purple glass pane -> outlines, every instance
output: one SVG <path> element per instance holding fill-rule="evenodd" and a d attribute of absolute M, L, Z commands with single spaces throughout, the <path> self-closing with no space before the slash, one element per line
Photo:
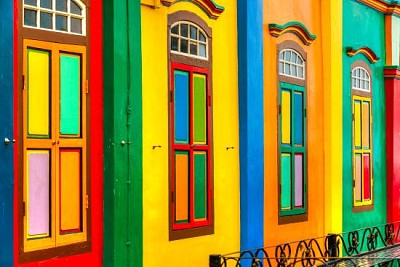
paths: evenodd
<path fill-rule="evenodd" d="M 296 154 L 295 157 L 295 207 L 303 207 L 303 183 L 303 155 L 300 154 Z"/>

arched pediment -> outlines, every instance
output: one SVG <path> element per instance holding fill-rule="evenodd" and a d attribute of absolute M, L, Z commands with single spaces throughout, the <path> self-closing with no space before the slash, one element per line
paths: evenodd
<path fill-rule="evenodd" d="M 370 48 L 366 47 L 362 47 L 358 49 L 354 49 L 351 47 L 347 47 L 346 50 L 348 56 L 352 57 L 360 53 L 364 55 L 371 63 L 375 63 L 380 59 Z"/>
<path fill-rule="evenodd" d="M 269 30 L 271 35 L 275 37 L 278 37 L 286 33 L 292 33 L 299 37 L 302 42 L 306 45 L 311 45 L 312 41 L 316 39 L 316 35 L 311 34 L 306 27 L 306 26 L 299 22 L 293 21 L 295 22 L 289 22 L 283 25 L 273 24 L 269 24 Z"/>
<path fill-rule="evenodd" d="M 213 19 L 217 19 L 224 10 L 224 7 L 217 4 L 212 0 L 161 0 L 161 3 L 165 6 L 170 6 L 176 3 L 181 2 L 189 2 L 194 4 L 200 7 L 209 17 Z"/>

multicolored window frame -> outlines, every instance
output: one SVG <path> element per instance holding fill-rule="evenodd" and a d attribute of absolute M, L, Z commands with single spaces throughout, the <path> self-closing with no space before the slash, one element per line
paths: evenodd
<path fill-rule="evenodd" d="M 279 169 L 278 198 L 278 218 L 279 224 L 298 222 L 307 220 L 307 131 L 307 117 L 306 68 L 306 54 L 300 45 L 292 41 L 286 41 L 277 45 L 278 80 L 279 78 L 278 97 L 278 155 Z M 285 62 L 291 62 L 286 69 L 295 69 L 295 71 L 285 71 Z"/>
<path fill-rule="evenodd" d="M 352 121 L 352 136 L 353 180 L 353 205 L 356 211 L 372 208 L 373 202 L 373 186 L 372 145 L 372 91 L 371 70 L 365 62 L 361 61 L 357 61 L 352 66 Z"/>
<path fill-rule="evenodd" d="M 169 58 L 170 62 L 170 116 L 169 120 L 170 126 L 170 182 L 169 186 L 170 192 L 170 224 L 169 239 L 174 240 L 210 234 L 214 233 L 213 196 L 213 184 L 212 127 L 211 66 L 211 48 L 208 44 L 206 54 L 210 56 L 206 59 L 200 59 L 172 51 L 170 46 Z M 172 26 L 181 25 L 181 21 L 190 25 L 195 25 L 198 31 L 205 35 L 207 44 L 211 43 L 211 29 L 195 14 L 184 11 L 178 11 L 168 16 L 169 34 L 167 39 L 171 40 Z"/>
<path fill-rule="evenodd" d="M 88 216 L 87 212 L 89 200 L 87 169 L 86 88 L 86 46 L 60 44 L 26 39 L 23 42 L 23 75 L 24 79 L 23 92 L 23 173 L 22 186 L 21 241 L 23 245 L 20 254 L 22 262 L 39 257 L 51 257 L 58 254 L 62 248 L 74 253 L 88 249 Z"/>

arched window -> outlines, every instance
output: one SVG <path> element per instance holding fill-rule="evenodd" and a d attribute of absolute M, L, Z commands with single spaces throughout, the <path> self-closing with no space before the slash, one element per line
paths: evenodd
<path fill-rule="evenodd" d="M 187 56 L 191 56 L 203 58 L 207 59 L 207 39 L 206 35 L 203 30 L 193 23 L 185 21 L 179 21 L 172 25 L 170 34 L 170 38 L 171 46 L 170 48 L 172 53 L 178 53 L 183 54 Z"/>
<path fill-rule="evenodd" d="M 86 9 L 84 4 L 77 0 L 24 0 L 23 5 L 24 9 L 23 22 L 24 27 L 38 28 L 39 29 L 60 32 L 82 35 L 86 34 L 85 28 L 86 20 Z"/>
<path fill-rule="evenodd" d="M 279 74 L 296 78 L 303 79 L 304 79 L 305 66 L 304 61 L 302 57 L 299 53 L 292 49 L 283 49 L 279 54 Z"/>
<path fill-rule="evenodd" d="M 278 154 L 280 171 L 279 176 L 279 223 L 288 223 L 307 220 L 307 201 L 308 197 L 306 188 L 307 182 L 307 125 L 306 110 L 307 104 L 306 75 L 305 71 L 306 67 L 306 54 L 300 45 L 292 41 L 286 41 L 278 45 L 278 67 L 279 71 L 278 78 L 279 82 L 278 125 Z"/>
<path fill-rule="evenodd" d="M 364 91 L 369 92 L 370 90 L 370 76 L 368 72 L 365 68 L 361 67 L 357 67 L 352 70 L 352 89 Z"/>
<path fill-rule="evenodd" d="M 213 233 L 213 199 L 212 182 L 213 176 L 212 165 L 212 129 L 211 124 L 212 112 L 211 105 L 212 101 L 211 86 L 211 30 L 204 21 L 194 14 L 186 11 L 180 11 L 169 15 L 169 37 L 170 45 L 169 56 L 170 78 L 170 115 L 169 119 L 170 127 L 170 183 L 169 187 L 171 196 L 170 201 L 170 240 L 185 238 Z"/>
<path fill-rule="evenodd" d="M 372 158 L 372 91 L 371 70 L 367 64 L 363 61 L 356 61 L 351 67 L 352 78 L 351 82 L 352 92 L 352 118 L 353 125 L 352 130 L 353 145 L 352 149 L 353 165 L 353 204 L 356 210 L 363 210 L 372 208 L 373 200 L 373 187 Z"/>

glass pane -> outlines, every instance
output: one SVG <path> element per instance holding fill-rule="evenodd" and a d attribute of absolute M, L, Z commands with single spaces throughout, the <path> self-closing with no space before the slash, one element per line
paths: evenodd
<path fill-rule="evenodd" d="M 60 134 L 65 135 L 80 135 L 80 124 L 81 120 L 80 107 L 81 80 L 80 75 L 80 57 L 76 56 L 68 55 L 61 55 L 60 58 Z"/>
<path fill-rule="evenodd" d="M 50 191 L 51 193 L 50 183 L 49 152 L 37 150 L 37 151 L 32 150 L 27 152 L 27 189 L 27 219 L 28 223 L 27 228 L 27 232 L 28 238 L 34 238 L 50 236 Z"/>
<path fill-rule="evenodd" d="M 359 100 L 355 100 L 354 103 L 354 130 L 353 128 L 354 136 L 354 144 L 356 148 L 361 148 L 361 107 L 361 103 Z"/>
<path fill-rule="evenodd" d="M 297 58 L 297 62 L 299 65 L 303 65 L 303 63 L 304 63 L 302 58 L 298 56 Z"/>
<path fill-rule="evenodd" d="M 298 77 L 300 78 L 304 78 L 304 67 L 299 67 L 298 70 Z"/>
<path fill-rule="evenodd" d="M 355 177 L 355 186 L 354 191 L 355 197 L 355 201 L 358 202 L 362 201 L 362 194 L 361 196 L 362 189 L 361 191 L 362 185 L 362 174 L 361 170 L 362 166 L 362 162 L 361 154 L 355 154 L 355 161 L 354 165 L 355 171 L 354 169 Z"/>
<path fill-rule="evenodd" d="M 195 44 L 191 43 L 190 46 L 190 54 L 195 55 L 197 55 L 197 44 Z"/>
<path fill-rule="evenodd" d="M 294 130 L 294 144 L 297 145 L 303 145 L 303 126 L 304 122 L 303 107 L 303 94 L 300 92 L 295 92 L 294 95 L 294 119 L 293 124 Z"/>
<path fill-rule="evenodd" d="M 199 56 L 204 57 L 206 57 L 206 45 L 204 44 L 199 44 Z"/>
<path fill-rule="evenodd" d="M 24 0 L 24 4 L 26 5 L 37 6 L 37 0 Z"/>
<path fill-rule="evenodd" d="M 175 185 L 174 183 L 175 189 L 175 222 L 179 222 L 183 223 L 189 221 L 189 161 L 188 152 L 178 151 L 175 154 Z"/>
<path fill-rule="evenodd" d="M 283 60 L 284 58 L 284 53 L 285 53 L 283 50 L 281 53 L 280 51 L 279 58 L 279 59 Z"/>
<path fill-rule="evenodd" d="M 291 57 L 291 52 L 289 51 L 285 51 L 285 60 L 289 62 Z"/>
<path fill-rule="evenodd" d="M 291 55 L 291 60 L 289 60 L 293 63 L 296 63 L 297 57 L 297 55 L 296 54 L 292 52 Z"/>
<path fill-rule="evenodd" d="M 281 62 L 279 62 L 279 73 L 282 74 L 283 72 L 283 63 Z"/>
<path fill-rule="evenodd" d="M 354 88 L 356 85 L 356 79 L 354 78 L 352 78 L 352 87 Z"/>
<path fill-rule="evenodd" d="M 190 38 L 196 40 L 197 40 L 197 28 L 191 25 L 190 26 Z"/>
<path fill-rule="evenodd" d="M 370 200 L 371 198 L 371 186 L 370 167 L 370 155 L 368 154 L 364 154 L 364 190 L 363 197 L 364 195 L 364 200 Z"/>
<path fill-rule="evenodd" d="M 194 155 L 194 211 L 195 221 L 205 219 L 207 218 L 207 158 L 206 153 L 202 152 L 196 152 Z"/>
<path fill-rule="evenodd" d="M 364 80 L 359 81 L 362 82 L 360 84 L 360 88 L 363 89 L 365 89 L 365 84 Z"/>
<path fill-rule="evenodd" d="M 180 26 L 176 25 L 175 26 L 171 28 L 171 33 L 175 34 L 179 34 L 179 27 Z"/>
<path fill-rule="evenodd" d="M 369 149 L 370 139 L 369 135 L 370 129 L 370 120 L 369 115 L 370 117 L 369 107 L 369 103 L 365 101 L 363 101 L 362 114 L 362 145 L 364 149 Z"/>
<path fill-rule="evenodd" d="M 52 20 L 52 14 L 43 12 L 40 12 L 40 28 L 51 29 L 53 29 Z"/>
<path fill-rule="evenodd" d="M 184 37 L 188 37 L 188 24 L 180 24 L 180 33 L 181 33 L 180 35 Z"/>
<path fill-rule="evenodd" d="M 296 77 L 297 76 L 297 72 L 296 67 L 295 65 L 291 65 L 291 75 Z"/>
<path fill-rule="evenodd" d="M 171 50 L 175 51 L 179 51 L 178 47 L 178 43 L 179 39 L 175 37 L 171 37 Z"/>
<path fill-rule="evenodd" d="M 45 51 L 30 49 L 28 50 L 27 89 L 27 100 L 28 112 L 27 116 L 28 132 L 28 136 L 50 136 L 50 125 L 49 123 L 50 109 L 49 105 L 50 101 L 50 52 Z"/>
<path fill-rule="evenodd" d="M 193 74 L 194 91 L 193 102 L 194 107 L 193 108 L 193 120 L 194 142 L 197 144 L 207 144 L 207 135 L 206 131 L 207 127 L 207 107 L 206 84 L 206 76 L 202 74 Z"/>
<path fill-rule="evenodd" d="M 24 9 L 24 25 L 27 26 L 37 27 L 37 12 L 32 10 L 26 9 Z"/>
<path fill-rule="evenodd" d="M 182 38 L 180 45 L 180 52 L 184 53 L 188 53 L 188 42 L 187 40 L 183 40 Z"/>
<path fill-rule="evenodd" d="M 59 197 L 60 201 L 60 221 L 59 230 L 60 234 L 76 233 L 81 231 L 81 182 L 81 153 L 79 149 L 60 149 L 60 168 L 59 172 L 60 176 L 60 193 Z"/>
<path fill-rule="evenodd" d="M 56 15 L 56 30 L 62 31 L 66 31 L 68 30 L 67 25 L 67 17 L 65 16 L 60 15 Z"/>
<path fill-rule="evenodd" d="M 72 18 L 71 16 L 71 32 L 75 33 L 79 33 L 80 35 L 82 32 L 82 20 L 77 18 Z"/>
<path fill-rule="evenodd" d="M 285 74 L 289 75 L 290 73 L 290 65 L 287 63 L 285 63 L 284 66 L 284 74 Z"/>
<path fill-rule="evenodd" d="M 281 111 L 281 132 L 282 138 L 281 142 L 284 144 L 291 144 L 291 95 L 290 91 L 282 90 Z"/>
<path fill-rule="evenodd" d="M 40 6 L 43 8 L 52 9 L 52 0 L 41 0 L 40 2 Z"/>
<path fill-rule="evenodd" d="M 189 72 L 175 70 L 174 73 L 174 124 L 174 128 L 175 142 L 180 143 L 189 144 Z"/>
<path fill-rule="evenodd" d="M 199 40 L 203 42 L 206 42 L 206 38 L 204 34 L 200 32 L 199 33 Z"/>
<path fill-rule="evenodd" d="M 80 7 L 73 1 L 71 1 L 70 4 L 70 11 L 72 14 L 81 15 L 82 15 L 82 11 Z"/>
<path fill-rule="evenodd" d="M 67 12 L 67 0 L 56 0 L 56 10 L 58 11 Z"/>
<path fill-rule="evenodd" d="M 304 186 L 303 177 L 304 177 L 303 172 L 303 155 L 301 154 L 296 154 L 295 157 L 295 171 L 294 169 L 295 175 L 295 207 L 303 207 L 303 184 Z"/>
<path fill-rule="evenodd" d="M 283 153 L 281 156 L 281 209 L 284 210 L 290 210 L 291 208 L 291 193 L 292 189 L 291 182 L 291 156 L 292 155 Z"/>

